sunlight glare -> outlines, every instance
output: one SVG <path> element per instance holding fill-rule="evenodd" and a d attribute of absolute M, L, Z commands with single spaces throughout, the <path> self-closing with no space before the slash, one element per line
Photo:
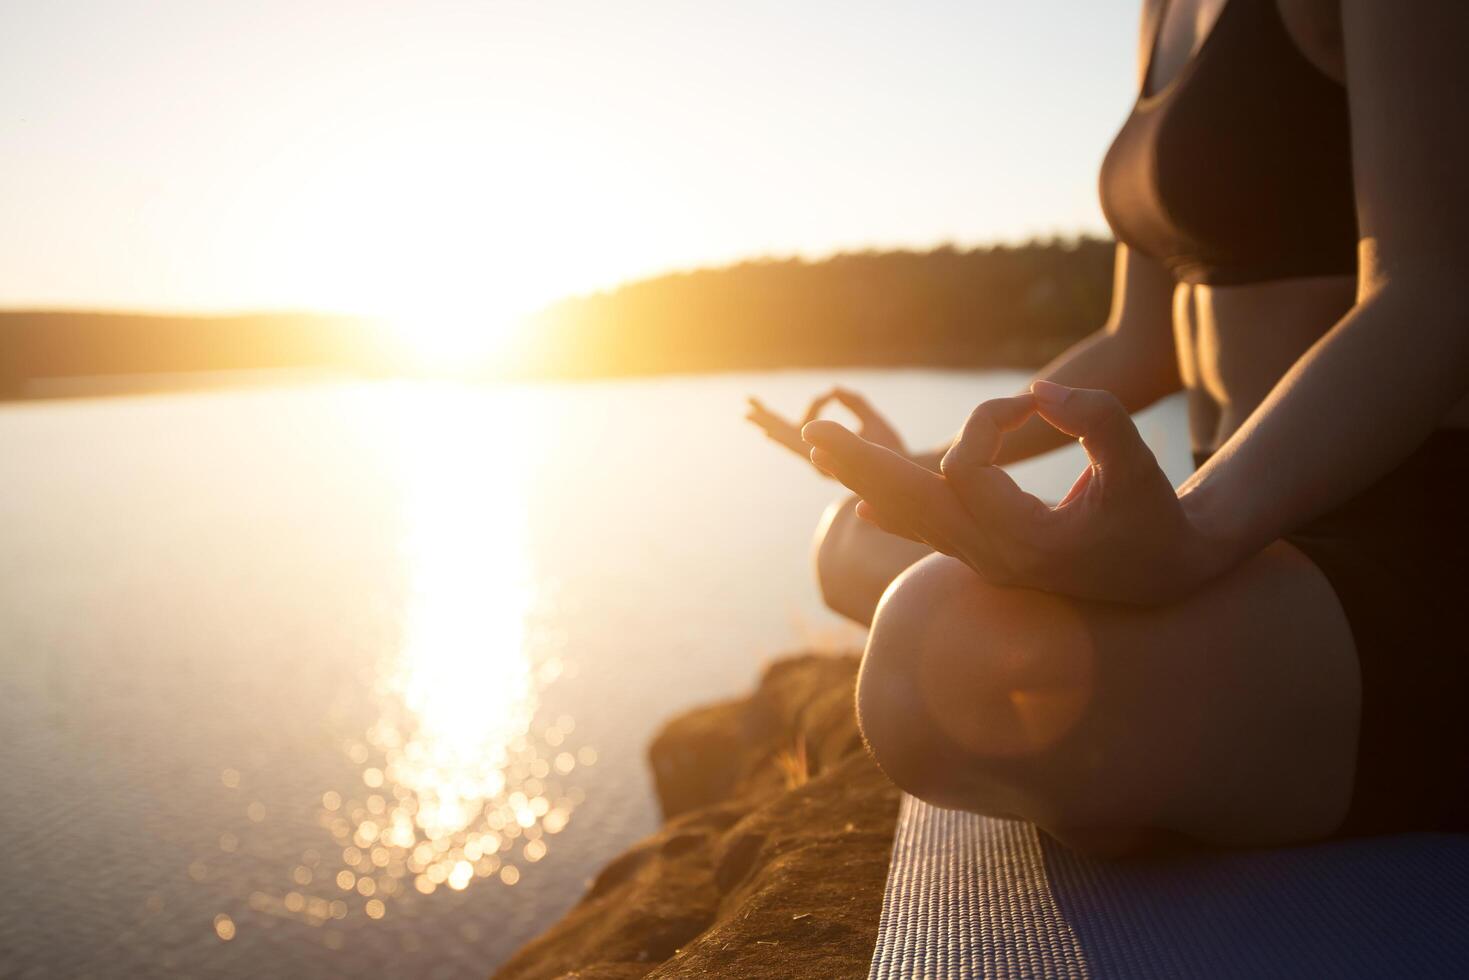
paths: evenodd
<path fill-rule="evenodd" d="M 389 355 L 398 365 L 424 373 L 443 375 L 461 375 L 496 366 L 493 362 L 509 354 L 511 343 L 522 328 L 521 318 L 512 314 L 467 313 L 462 309 L 442 307 L 392 316 L 382 322 Z"/>
<path fill-rule="evenodd" d="M 418 411 L 404 417 L 404 476 L 409 528 L 404 547 L 411 578 L 402 652 L 386 683 L 414 719 L 413 733 L 382 731 L 387 747 L 401 749 L 391 766 L 393 782 L 413 791 L 420 803 L 415 822 L 431 838 L 462 831 L 478 815 L 483 802 L 504 790 L 509 742 L 526 734 L 536 706 L 531 666 L 526 651 L 526 621 L 532 596 L 525 541 L 525 488 L 520 478 L 526 428 L 516 427 L 498 434 L 493 446 L 480 441 L 477 425 L 485 404 L 468 390 L 452 390 L 413 401 Z"/>
<path fill-rule="evenodd" d="M 407 578 L 400 645 L 380 663 L 372 692 L 380 713 L 361 741 L 344 746 L 361 780 L 345 793 L 324 792 L 319 822 L 337 838 L 344 866 L 335 879 L 340 888 L 377 901 L 375 920 L 387 912 L 383 899 L 411 880 L 416 892 L 430 895 L 440 886 L 462 891 L 477 879 L 497 876 L 507 886 L 519 878 L 504 872 L 516 850 L 532 864 L 547 853 L 543 835 L 560 832 L 582 795 L 560 781 L 572 768 L 554 765 L 575 723 L 566 715 L 533 731 L 542 693 L 564 670 L 556 645 L 532 627 L 543 597 L 538 595 L 528 535 L 530 458 L 544 438 L 512 390 L 441 382 L 403 382 L 386 387 L 370 424 L 400 482 L 403 528 L 400 548 Z M 515 426 L 495 424 L 506 415 L 516 416 Z"/>

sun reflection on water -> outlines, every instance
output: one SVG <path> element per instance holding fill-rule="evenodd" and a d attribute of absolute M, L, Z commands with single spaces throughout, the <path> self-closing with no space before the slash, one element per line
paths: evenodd
<path fill-rule="evenodd" d="M 548 853 L 548 839 L 563 830 L 583 796 L 565 777 L 596 760 L 593 748 L 571 749 L 574 721 L 569 715 L 537 723 L 541 692 L 567 670 L 553 634 L 539 625 L 548 597 L 538 593 L 526 537 L 527 489 L 524 475 L 534 427 L 524 418 L 507 423 L 492 391 L 447 385 L 400 388 L 379 428 L 401 481 L 404 562 L 407 584 L 400 645 L 379 663 L 371 691 L 380 715 L 370 727 L 342 747 L 360 774 L 360 783 L 323 792 L 317 819 L 334 839 L 338 859 L 309 851 L 291 873 L 296 888 L 279 899 L 260 894 L 251 898 L 258 912 L 283 912 L 319 924 L 359 911 L 375 921 L 390 914 L 390 899 L 407 891 L 464 890 L 477 880 L 493 878 L 510 887 Z"/>

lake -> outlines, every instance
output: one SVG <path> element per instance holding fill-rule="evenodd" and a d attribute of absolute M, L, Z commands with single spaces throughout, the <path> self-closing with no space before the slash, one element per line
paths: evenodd
<path fill-rule="evenodd" d="M 597 867 L 658 823 L 643 751 L 660 722 L 685 707 L 745 691 L 768 659 L 799 648 L 856 646 L 862 633 L 823 610 L 809 572 L 810 530 L 838 488 L 741 420 L 747 392 L 798 415 L 812 394 L 836 380 L 867 393 L 918 446 L 951 437 L 973 404 L 1021 385 L 1019 374 L 833 370 L 494 388 L 439 382 L 358 382 L 4 405 L 0 410 L 0 828 L 8 852 L 0 905 L 0 974 L 169 973 L 224 977 L 481 976 L 572 905 Z M 1144 413 L 1139 423 L 1175 481 L 1189 472 L 1186 429 L 1176 400 Z M 1055 498 L 1082 467 L 1075 448 L 1013 469 L 1023 486 Z"/>

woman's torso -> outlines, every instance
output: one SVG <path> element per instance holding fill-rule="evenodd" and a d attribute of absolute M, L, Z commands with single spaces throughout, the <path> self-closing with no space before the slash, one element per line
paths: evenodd
<path fill-rule="evenodd" d="M 1132 209 L 1113 222 L 1126 233 L 1128 222 L 1156 249 L 1179 278 L 1173 301 L 1174 331 L 1195 449 L 1215 450 L 1244 422 L 1291 366 L 1352 307 L 1356 297 L 1355 236 L 1338 0 L 1149 0 L 1155 30 L 1143 40 L 1148 51 L 1138 109 L 1128 123 L 1153 141 L 1134 153 L 1156 167 L 1164 152 L 1181 158 L 1172 176 L 1147 175 L 1153 181 L 1172 179 L 1177 197 L 1180 165 L 1200 174 L 1201 188 L 1183 187 L 1190 193 L 1209 194 L 1209 153 L 1220 171 L 1259 170 L 1218 178 L 1220 194 L 1196 201 L 1208 208 L 1193 224 L 1217 232 L 1190 245 L 1168 237 L 1173 229 L 1160 227 L 1175 216 L 1154 201 L 1151 228 L 1146 206 L 1128 198 L 1142 193 L 1103 171 L 1104 203 L 1121 201 Z M 1150 112 L 1192 113 L 1197 118 L 1167 124 L 1186 135 L 1160 148 L 1144 114 Z M 1208 55 L 1213 61 L 1199 63 L 1198 55 L 1223 16 L 1234 16 Z M 1469 426 L 1468 398 L 1443 421 L 1446 426 Z M 1231 112 L 1236 118 L 1209 119 L 1207 114 Z M 1298 130 L 1309 136 L 1291 147 Z"/>
<path fill-rule="evenodd" d="M 1195 449 L 1213 451 L 1239 428 L 1291 366 L 1353 305 L 1357 280 L 1352 276 L 1323 276 L 1226 287 L 1180 284 L 1176 287 L 1173 306 L 1174 337 L 1186 395 L 1191 439 Z"/>

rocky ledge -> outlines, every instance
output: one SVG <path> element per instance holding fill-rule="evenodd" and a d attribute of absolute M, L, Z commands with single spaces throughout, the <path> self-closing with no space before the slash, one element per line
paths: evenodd
<path fill-rule="evenodd" d="M 852 709 L 857 660 L 855 656 L 800 655 L 769 666 L 751 696 L 694 710 L 667 724 L 650 747 L 650 759 L 665 821 L 662 829 L 607 864 L 578 904 L 561 921 L 517 952 L 495 975 L 498 980 L 624 980 L 643 977 L 846 978 L 865 975 L 875 940 L 899 796 L 863 749 Z"/>

